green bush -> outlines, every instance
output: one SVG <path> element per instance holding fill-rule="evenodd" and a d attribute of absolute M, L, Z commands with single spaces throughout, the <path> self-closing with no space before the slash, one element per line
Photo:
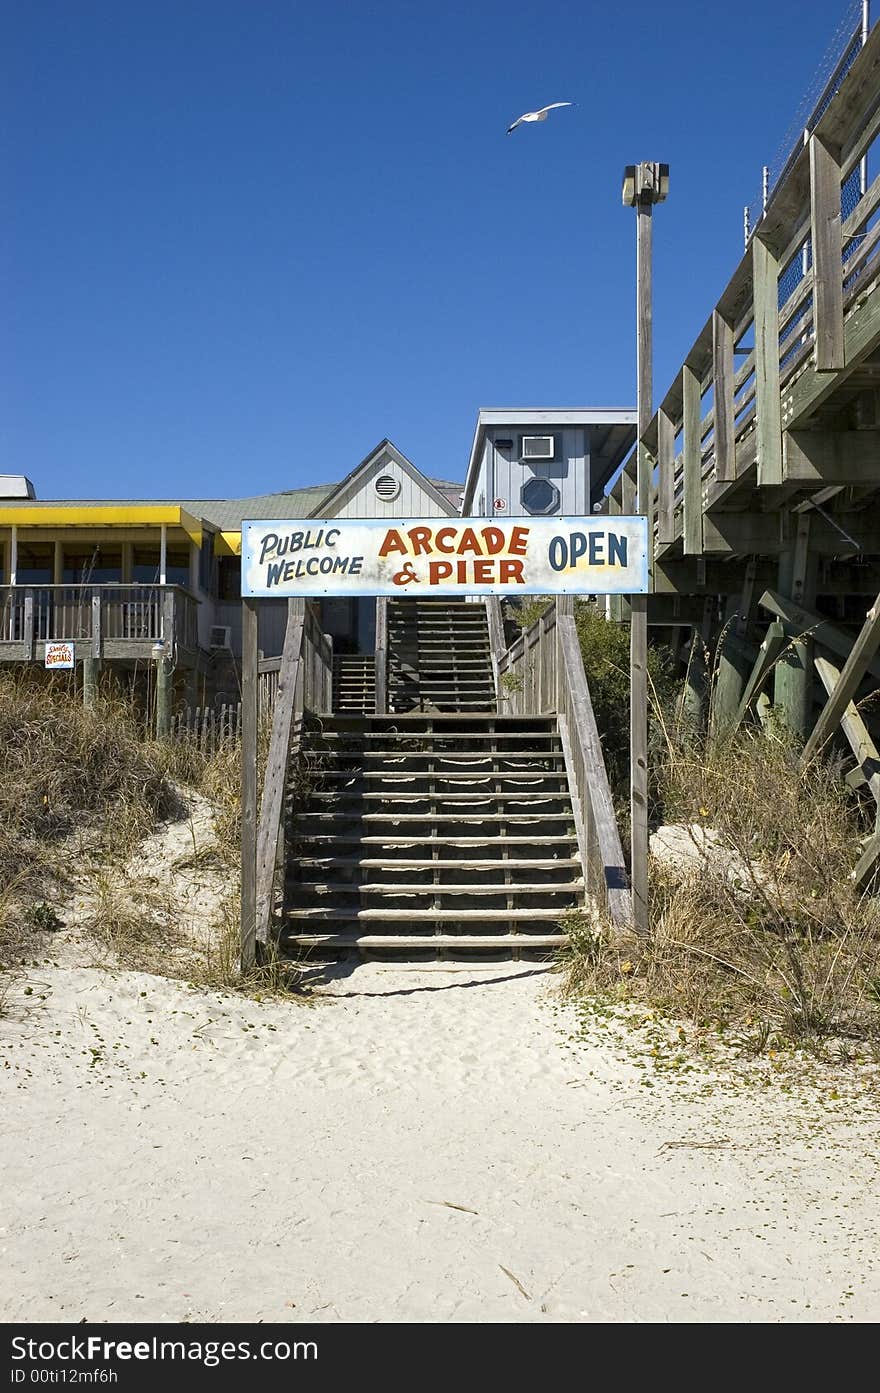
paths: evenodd
<path fill-rule="evenodd" d="M 630 625 L 608 621 L 590 602 L 577 602 L 575 609 L 575 619 L 583 662 L 612 788 L 621 795 L 629 790 L 630 661 Z M 661 711 L 670 710 L 674 702 L 675 686 L 672 655 L 666 647 L 650 646 L 648 655 L 649 703 L 652 709 L 656 703 Z M 652 716 L 649 723 L 649 753 L 659 747 L 663 731 Z"/>

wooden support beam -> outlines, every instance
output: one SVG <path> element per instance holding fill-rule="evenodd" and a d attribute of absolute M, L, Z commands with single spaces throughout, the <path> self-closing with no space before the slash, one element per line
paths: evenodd
<path fill-rule="evenodd" d="M 751 667 L 748 651 L 740 639 L 729 628 L 721 639 L 716 657 L 714 680 L 711 693 L 710 732 L 713 741 L 727 738 L 732 732 L 744 689 Z"/>
<path fill-rule="evenodd" d="M 719 481 L 732 481 L 736 476 L 734 425 L 734 331 L 732 325 L 716 310 L 713 314 L 713 378 L 715 477 Z"/>
<path fill-rule="evenodd" d="M 675 470 L 674 449 L 675 433 L 674 422 L 662 409 L 658 414 L 657 432 L 658 436 L 658 526 L 657 539 L 658 547 L 675 541 L 675 525 L 674 474 Z"/>
<path fill-rule="evenodd" d="M 703 550 L 703 503 L 702 490 L 701 413 L 701 392 L 700 381 L 696 373 L 686 365 L 682 369 L 683 389 L 683 549 L 685 555 L 700 555 Z"/>
<path fill-rule="evenodd" d="M 787 431 L 783 438 L 783 481 L 813 484 L 880 487 L 880 429 L 859 430 L 809 430 Z"/>
<path fill-rule="evenodd" d="M 850 702 L 844 710 L 840 723 L 841 728 L 846 736 L 858 765 L 862 769 L 874 800 L 880 807 L 880 755 L 854 703 Z M 836 665 L 821 657 L 816 657 L 815 668 L 830 698 L 839 683 L 841 674 Z"/>
<path fill-rule="evenodd" d="M 704 727 L 707 690 L 706 654 L 705 645 L 699 628 L 693 626 L 684 680 L 678 705 L 677 722 L 679 733 L 688 738 L 696 738 Z"/>
<path fill-rule="evenodd" d="M 861 891 L 870 888 L 875 881 L 880 870 L 880 831 L 876 831 L 866 845 L 860 858 L 853 872 L 853 880 L 857 889 Z"/>
<path fill-rule="evenodd" d="M 755 235 L 752 245 L 752 262 L 754 289 L 754 316 L 758 485 L 776 485 L 782 482 L 778 301 L 779 264 L 776 257 L 760 236 Z"/>
<path fill-rule="evenodd" d="M 880 644 L 880 595 L 874 605 L 869 611 L 864 624 L 847 659 L 839 681 L 831 693 L 815 725 L 803 751 L 803 761 L 807 760 L 820 751 L 834 733 L 854 696 Z"/>
<path fill-rule="evenodd" d="M 768 590 L 760 597 L 759 606 L 774 614 L 797 633 L 810 633 L 817 643 L 847 660 L 853 648 L 854 639 L 852 635 L 808 609 L 795 603 L 777 592 Z M 880 661 L 875 656 L 867 664 L 865 670 L 880 681 Z"/>
<path fill-rule="evenodd" d="M 164 656 L 160 656 L 156 663 L 156 712 L 155 727 L 157 740 L 167 738 L 171 730 L 172 699 L 173 691 L 173 668 L 172 661 Z M 93 660 L 97 664 L 97 659 Z"/>
<path fill-rule="evenodd" d="M 789 631 L 789 642 L 776 665 L 774 700 L 787 726 L 800 740 L 806 740 L 812 724 L 814 678 L 813 673 L 813 636 L 796 631 Z M 793 544 L 780 556 L 779 587 L 781 593 L 791 595 L 794 605 L 810 604 L 815 597 L 816 558 L 809 553 L 811 516 L 807 513 L 798 516 L 796 537 Z"/>
<path fill-rule="evenodd" d="M 772 556 L 788 549 L 793 544 L 788 529 L 788 516 L 782 511 L 762 513 L 744 512 L 706 512 L 703 523 L 704 535 L 703 551 L 706 556 L 745 555 Z M 834 514 L 832 521 L 811 509 L 812 523 L 809 548 L 815 557 L 846 557 L 861 552 L 870 557 L 878 551 L 878 532 L 877 513 L 872 509 Z"/>
<path fill-rule="evenodd" d="M 833 151 L 816 133 L 810 137 L 811 230 L 813 271 L 814 365 L 818 372 L 842 370 L 845 365 L 843 302 L 843 273 L 841 227 L 841 170 L 839 149 Z"/>
<path fill-rule="evenodd" d="M 258 653 L 258 617 L 257 602 L 251 599 L 242 599 L 242 655 L 241 678 L 242 702 L 241 737 L 241 971 L 246 974 L 254 965 L 256 958 L 256 864 L 258 706 L 257 683 Z"/>
<path fill-rule="evenodd" d="M 749 708 L 759 693 L 763 683 L 787 642 L 784 626 L 778 621 L 774 621 L 769 627 L 751 672 L 748 677 L 740 702 L 732 723 L 731 734 L 739 728 L 746 715 Z"/>

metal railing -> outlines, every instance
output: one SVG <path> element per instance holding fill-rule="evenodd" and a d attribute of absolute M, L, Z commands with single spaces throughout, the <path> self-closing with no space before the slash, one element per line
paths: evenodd
<path fill-rule="evenodd" d="M 631 891 L 605 763 L 576 630 L 572 598 L 560 597 L 522 634 L 499 661 L 499 710 L 509 714 L 536 715 L 556 713 L 565 760 L 574 820 L 587 895 L 598 903 L 615 929 L 632 929 L 634 923 Z"/>

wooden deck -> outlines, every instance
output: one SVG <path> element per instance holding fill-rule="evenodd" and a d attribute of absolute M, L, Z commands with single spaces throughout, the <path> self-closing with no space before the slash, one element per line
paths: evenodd
<path fill-rule="evenodd" d="M 176 586 L 123 584 L 0 586 L 0 662 L 41 662 L 46 642 L 73 642 L 84 656 L 115 660 L 151 658 L 158 643 L 176 647 L 179 659 L 192 662 L 198 651 L 197 599 L 183 588 Z"/>

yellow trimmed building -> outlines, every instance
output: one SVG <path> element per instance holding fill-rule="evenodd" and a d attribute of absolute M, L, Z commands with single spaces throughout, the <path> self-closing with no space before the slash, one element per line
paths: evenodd
<path fill-rule="evenodd" d="M 45 664 L 47 644 L 71 644 L 86 686 L 93 684 L 99 664 L 135 672 L 156 660 L 175 674 L 172 683 L 193 703 L 236 694 L 236 662 L 241 646 L 240 562 L 243 519 L 352 516 L 381 517 L 456 514 L 462 485 L 427 478 L 386 439 L 341 482 L 237 499 L 158 501 L 46 501 L 36 498 L 32 486 L 20 476 L 0 476 L 0 663 Z M 339 652 L 367 650 L 373 642 L 374 605 L 369 601 L 328 600 L 321 603 L 321 623 Z M 260 647 L 266 659 L 281 653 L 286 615 L 284 602 L 268 602 L 261 607 Z"/>

